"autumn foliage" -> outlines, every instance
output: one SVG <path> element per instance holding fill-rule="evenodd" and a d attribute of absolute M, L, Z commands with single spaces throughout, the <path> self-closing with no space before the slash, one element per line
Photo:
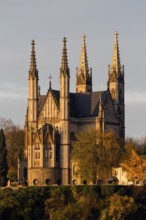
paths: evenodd
<path fill-rule="evenodd" d="M 127 174 L 127 178 L 135 184 L 135 181 L 142 181 L 144 178 L 144 162 L 142 158 L 137 154 L 135 145 L 132 143 L 127 143 L 125 147 L 125 152 L 122 157 L 121 159 L 121 163 L 120 164 L 123 169 L 126 170 Z"/>
<path fill-rule="evenodd" d="M 145 206 L 145 200 L 140 200 L 139 194 L 138 192 L 136 197 L 132 197 L 133 192 L 133 188 L 126 186 L 124 187 L 116 185 L 111 185 L 107 186 L 103 185 L 88 186 L 81 185 L 83 186 L 61 186 L 39 187 L 33 187 L 21 188 L 13 190 L 10 188 L 6 188 L 0 191 L 0 219 L 12 219 L 23 220 L 27 219 L 44 220 L 109 220 L 141 220 L 145 219 L 146 215 Z M 144 187 L 140 187 L 143 195 L 146 195 L 146 190 Z M 138 195 L 138 201 L 136 200 Z"/>

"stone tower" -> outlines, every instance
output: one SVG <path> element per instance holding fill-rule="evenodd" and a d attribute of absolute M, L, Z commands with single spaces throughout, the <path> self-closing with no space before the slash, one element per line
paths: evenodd
<path fill-rule="evenodd" d="M 35 42 L 36 41 L 32 40 L 32 46 L 31 57 L 29 73 L 28 79 L 29 83 L 28 88 L 29 88 L 28 101 L 28 120 L 29 126 L 30 124 L 32 128 L 35 129 L 37 128 L 37 119 L 38 108 L 37 110 L 38 102 L 38 72 L 36 64 L 35 49 Z"/>
<path fill-rule="evenodd" d="M 82 46 L 81 51 L 80 64 L 79 68 L 80 69 L 76 68 L 76 92 L 79 93 L 88 92 L 92 92 L 92 70 L 90 67 L 90 71 L 88 65 L 87 53 L 85 39 L 86 37 L 84 33 L 82 36 Z"/>
<path fill-rule="evenodd" d="M 65 37 L 63 40 L 63 41 L 62 62 L 60 70 L 60 134 L 61 138 L 60 143 L 60 158 L 61 176 L 62 184 L 65 185 L 70 183 L 70 161 L 69 157 L 70 151 L 70 144 L 69 125 L 69 109 L 70 101 L 69 97 L 70 89 L 70 71 L 68 65 L 67 52 L 66 43 L 67 41 Z"/>
<path fill-rule="evenodd" d="M 109 64 L 109 71 L 108 69 L 109 74 L 108 83 L 108 88 L 110 92 L 112 97 L 113 103 L 115 107 L 116 112 L 119 119 L 120 126 L 119 133 L 120 137 L 124 138 L 125 136 L 125 110 L 124 91 L 124 66 L 121 66 L 119 49 L 118 40 L 118 35 L 117 30 L 114 34 L 114 44 L 112 62 L 111 67 Z"/>
<path fill-rule="evenodd" d="M 35 129 L 35 131 L 37 130 L 38 122 L 38 116 L 37 118 L 38 112 L 38 72 L 36 64 L 35 49 L 35 42 L 33 39 L 31 44 L 32 46 L 31 56 L 29 73 L 28 78 L 28 100 L 27 119 L 27 126 L 25 126 L 25 133 L 27 134 L 25 137 L 25 143 L 29 146 L 24 147 L 27 148 L 28 162 L 28 168 L 30 168 L 32 167 L 33 159 L 32 145 L 33 143 L 32 138 L 32 134 Z"/>

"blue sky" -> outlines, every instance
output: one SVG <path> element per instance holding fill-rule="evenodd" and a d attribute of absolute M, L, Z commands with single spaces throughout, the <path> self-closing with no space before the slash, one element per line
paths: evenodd
<path fill-rule="evenodd" d="M 68 57 L 71 76 L 71 91 L 75 91 L 75 71 L 79 63 L 81 47 L 81 36 L 84 32 L 87 37 L 86 39 L 89 65 L 93 70 L 93 90 L 100 90 L 102 85 L 106 89 L 108 70 L 108 64 L 111 64 L 113 45 L 113 36 L 116 29 L 119 33 L 119 43 L 121 59 L 121 63 L 125 66 L 126 128 L 126 136 L 141 137 L 146 136 L 146 66 L 146 15 L 145 11 L 146 5 L 146 1 L 126 0 L 119 1 L 113 0 L 54 0 L 27 0 L 23 1 L 17 0 L 12 1 L 8 0 L 4 1 L 0 0 L 0 92 L 0 117 L 10 118 L 17 124 L 24 125 L 27 102 L 27 84 L 29 64 L 30 60 L 31 40 L 35 38 L 36 44 L 36 54 L 41 88 L 41 92 L 45 94 L 48 88 L 48 75 L 53 75 L 52 84 L 53 89 L 59 89 L 59 69 L 61 64 L 62 42 L 62 37 L 67 36 Z"/>

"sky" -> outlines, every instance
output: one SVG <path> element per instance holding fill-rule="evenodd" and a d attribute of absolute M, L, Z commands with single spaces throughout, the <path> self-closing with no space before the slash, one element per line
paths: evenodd
<path fill-rule="evenodd" d="M 71 91 L 75 92 L 75 82 L 76 68 L 79 64 L 81 49 L 81 37 L 84 32 L 86 36 L 86 41 L 89 67 L 92 67 L 93 81 L 93 90 L 96 91 L 102 87 L 106 90 L 107 86 L 108 72 L 108 64 L 111 64 L 112 57 L 114 32 L 117 30 L 119 34 L 119 46 L 120 50 L 121 64 L 125 66 L 125 88 L 126 130 L 126 136 L 137 138 L 146 137 L 146 41 L 146 15 L 145 11 L 146 5 L 146 1 L 128 0 L 117 1 L 115 0 L 60 0 L 12 0 L 0 0 L 0 117 L 12 119 L 14 123 L 24 126 L 25 117 L 27 105 L 28 85 L 28 73 L 30 61 L 31 43 L 32 38 L 36 41 L 36 48 L 37 66 L 39 73 L 39 81 L 41 88 L 41 93 L 46 94 L 49 84 L 48 76 L 52 74 L 52 89 L 59 89 L 59 70 L 61 65 L 62 45 L 62 38 L 67 36 L 68 61 L 70 69 L 71 79 Z"/>

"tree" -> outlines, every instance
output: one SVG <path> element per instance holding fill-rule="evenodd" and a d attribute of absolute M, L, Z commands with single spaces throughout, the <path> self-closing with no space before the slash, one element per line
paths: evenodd
<path fill-rule="evenodd" d="M 0 129 L 0 186 L 6 186 L 7 182 L 7 173 L 8 169 L 7 160 L 7 155 L 6 144 L 5 137 L 4 133 L 2 129 Z"/>
<path fill-rule="evenodd" d="M 109 216 L 110 216 L 112 220 L 125 220 L 125 217 L 129 216 L 130 215 L 131 215 L 137 211 L 137 206 L 133 198 L 132 197 L 117 195 L 119 194 L 113 194 L 109 199 L 109 205 L 108 210 Z"/>
<path fill-rule="evenodd" d="M 122 168 L 126 170 L 128 179 L 130 179 L 133 183 L 134 185 L 136 180 L 141 181 L 143 180 L 144 174 L 144 163 L 142 158 L 137 154 L 135 149 L 136 149 L 135 145 L 131 142 L 130 142 L 126 144 L 125 149 L 125 153 L 124 153 L 120 164 Z"/>
<path fill-rule="evenodd" d="M 9 168 L 8 177 L 14 181 L 16 181 L 17 173 L 17 165 L 18 157 L 19 157 L 21 153 L 22 158 L 23 157 L 24 141 L 24 129 L 23 129 L 19 126 L 14 124 L 12 120 L 11 119 L 1 118 L 0 119 L 0 125 L 3 129 L 5 133 L 6 140 L 7 156 L 7 160 Z"/>
<path fill-rule="evenodd" d="M 112 167 L 114 167 L 118 166 L 121 157 L 123 152 L 123 139 L 122 141 L 114 131 L 110 129 L 111 130 L 105 131 L 106 132 L 100 134 L 99 142 L 98 146 L 99 150 L 100 162 L 100 173 L 107 177 L 109 177 L 110 174 L 111 176 L 111 171 Z"/>
<path fill-rule="evenodd" d="M 13 168 L 17 168 L 17 164 L 18 158 L 22 150 L 23 153 L 24 141 L 24 130 L 19 127 L 19 126 L 14 125 L 10 128 L 12 129 L 7 129 L 6 132 L 6 139 L 8 155 L 8 163 L 10 168 L 13 167 Z"/>
<path fill-rule="evenodd" d="M 72 142 L 72 155 L 73 161 L 74 161 L 78 164 L 80 176 L 81 176 L 81 179 L 85 179 L 92 183 L 96 182 L 97 176 L 101 176 L 101 172 L 103 174 L 102 178 L 107 178 L 111 170 L 112 166 L 116 166 L 118 164 L 121 153 L 121 142 L 120 140 L 114 131 L 110 130 L 103 133 L 100 133 L 95 130 L 91 130 L 91 131 L 88 130 L 76 135 L 76 140 Z"/>
<path fill-rule="evenodd" d="M 12 120 L 10 119 L 2 118 L 1 116 L 0 121 L 0 127 L 5 131 L 7 129 L 12 128 L 10 127 L 14 125 L 14 124 Z"/>

